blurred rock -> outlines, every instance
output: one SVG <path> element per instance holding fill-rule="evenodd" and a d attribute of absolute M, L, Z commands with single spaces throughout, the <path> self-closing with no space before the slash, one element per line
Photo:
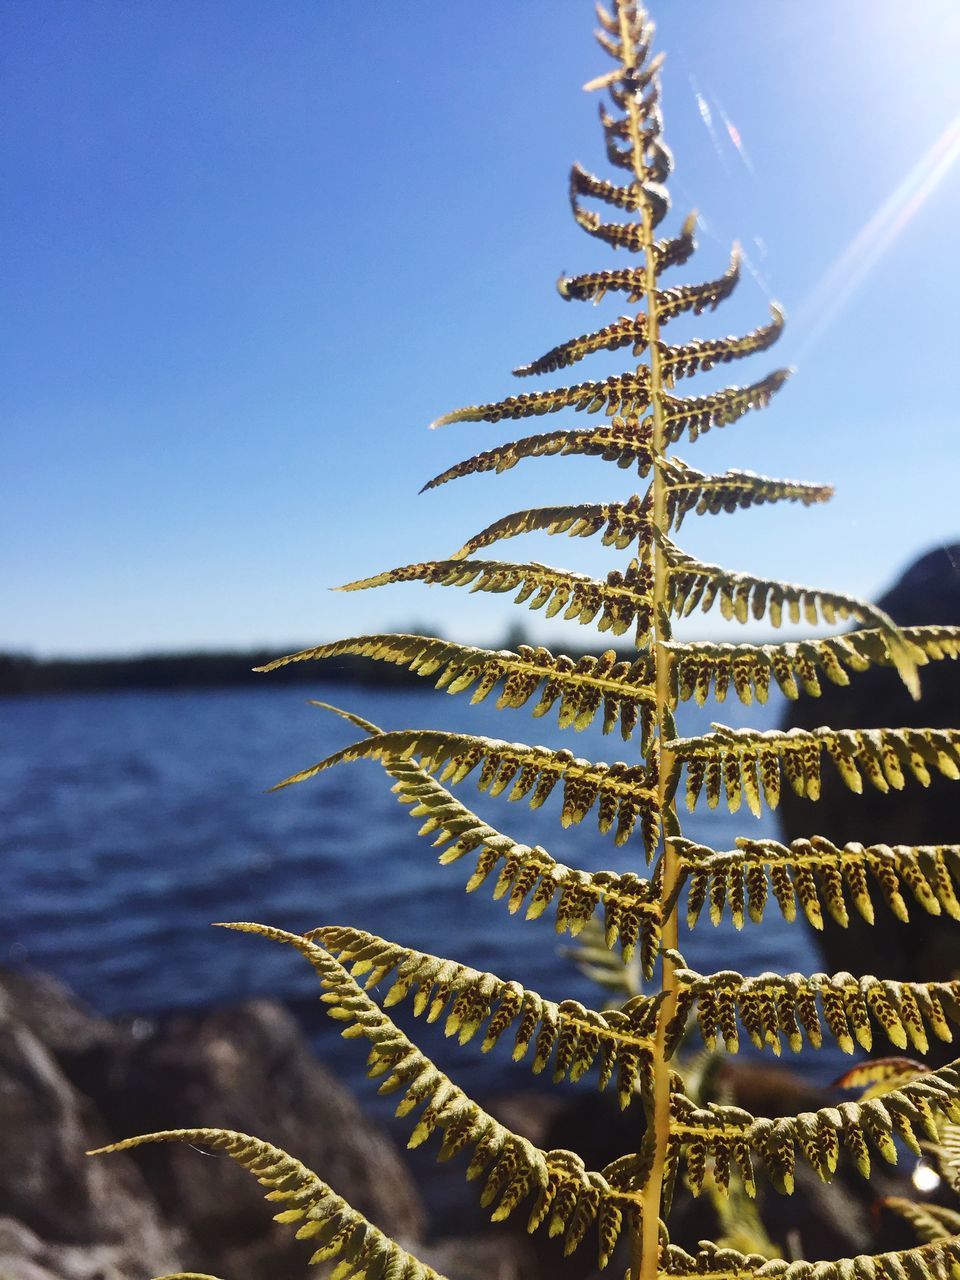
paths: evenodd
<path fill-rule="evenodd" d="M 185 1267 L 263 1280 L 304 1269 L 312 1249 L 275 1224 L 256 1181 L 226 1158 L 213 1159 L 176 1144 L 89 1160 L 85 1150 L 133 1133 L 176 1127 L 229 1127 L 267 1137 L 316 1169 L 338 1192 L 390 1234 L 411 1243 L 421 1235 L 426 1213 L 391 1140 L 363 1117 L 351 1096 L 318 1064 L 292 1016 L 279 1006 L 260 1001 L 234 1010 L 119 1028 L 91 1013 L 48 977 L 0 973 L 0 1130 L 5 1155 L 0 1172 L 0 1280 L 138 1280 Z"/>
<path fill-rule="evenodd" d="M 0 984 L 0 1121 L 4 1158 L 0 1163 L 0 1204 L 7 1215 L 0 1250 L 5 1266 L 0 1275 L 15 1274 L 10 1256 L 20 1249 L 23 1276 L 50 1263 L 59 1280 L 110 1279 L 168 1271 L 176 1264 L 176 1235 L 167 1230 L 133 1162 L 124 1156 L 110 1162 L 88 1160 L 84 1150 L 108 1140 L 96 1108 L 71 1085 L 52 1052 L 16 1014 L 20 999 L 12 999 Z M 36 1014 L 49 989 L 38 986 L 34 1003 Z"/>
<path fill-rule="evenodd" d="M 823 770 L 822 798 L 815 806 L 785 788 L 780 811 L 783 836 L 788 840 L 820 833 L 836 843 L 932 844 L 960 842 L 959 785 L 935 774 L 929 789 L 910 779 L 903 791 L 884 794 L 867 785 L 860 797 L 845 789 L 828 761 Z M 805 728 L 960 727 L 960 672 L 956 663 L 944 659 L 921 668 L 922 700 L 914 703 L 893 671 L 879 668 L 852 675 L 849 686 L 840 687 L 825 681 L 820 699 L 802 698 L 788 707 L 783 726 Z M 874 890 L 877 924 L 870 928 L 854 912 L 848 929 L 841 929 L 828 918 L 823 933 L 813 935 L 829 968 L 902 980 L 945 980 L 960 974 L 957 923 L 914 908 L 910 924 L 899 924 Z M 960 543 L 933 550 L 914 563 L 878 603 L 901 625 L 960 624 Z"/>
<path fill-rule="evenodd" d="M 257 1001 L 233 1010 L 173 1018 L 156 1034 L 132 1043 L 125 1057 L 122 1089 L 105 1091 L 96 1101 L 115 1136 L 173 1127 L 219 1127 L 262 1136 L 296 1156 L 389 1235 L 408 1240 L 418 1239 L 425 1225 L 425 1211 L 392 1142 L 364 1118 L 354 1098 L 318 1063 L 292 1015 L 275 1003 Z M 209 1158 L 179 1144 L 146 1148 L 137 1153 L 147 1181 L 168 1220 L 180 1227 L 196 1248 L 190 1265 L 251 1276 L 272 1276 L 306 1262 L 313 1249 L 294 1239 L 290 1229 L 272 1225 L 258 1182 L 226 1157 Z"/>
<path fill-rule="evenodd" d="M 518 1242 L 509 1231 L 494 1228 L 487 1233 L 479 1235 L 449 1237 L 419 1248 L 417 1252 L 418 1258 L 450 1280 L 531 1280 L 535 1275 L 533 1254 L 526 1242 Z"/>

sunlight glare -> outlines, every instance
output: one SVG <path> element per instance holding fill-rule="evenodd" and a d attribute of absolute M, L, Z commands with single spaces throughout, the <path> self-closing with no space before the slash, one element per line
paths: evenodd
<path fill-rule="evenodd" d="M 803 336 L 797 354 L 798 359 L 811 349 L 833 323 L 910 222 L 940 185 L 960 156 L 960 112 L 950 122 L 903 180 L 827 269 L 817 284 L 799 306 L 795 322 Z"/>

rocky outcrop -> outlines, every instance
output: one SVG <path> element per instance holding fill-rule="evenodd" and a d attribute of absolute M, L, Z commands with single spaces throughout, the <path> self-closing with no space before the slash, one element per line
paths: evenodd
<path fill-rule="evenodd" d="M 66 1002 L 61 993 L 45 982 L 37 985 L 32 1001 L 21 1001 L 0 986 L 0 1132 L 3 1136 L 3 1159 L 0 1163 L 0 1205 L 5 1216 L 0 1224 L 0 1277 L 7 1280 L 111 1280 L 169 1271 L 178 1260 L 178 1239 L 165 1226 L 134 1162 L 124 1156 L 113 1162 L 88 1160 L 84 1150 L 109 1140 L 109 1133 L 92 1102 L 73 1086 L 51 1047 L 36 1032 L 45 1015 L 41 1007 L 45 996 L 51 996 L 51 1022 L 57 1022 Z M 73 1023 L 79 1044 L 110 1036 L 78 1011 Z"/>
<path fill-rule="evenodd" d="M 819 833 L 838 843 L 934 844 L 960 842 L 960 790 L 957 783 L 935 775 L 928 789 L 910 780 L 903 791 L 883 794 L 868 785 L 859 797 L 845 788 L 829 765 L 823 771 L 823 798 L 814 806 L 785 789 L 781 809 L 782 829 L 787 840 Z M 839 687 L 825 682 L 821 698 L 803 698 L 787 708 L 784 727 L 960 727 L 960 672 L 955 662 L 938 661 L 921 668 L 922 699 L 914 703 L 892 670 L 877 668 L 852 676 L 849 686 Z M 900 924 L 880 901 L 876 901 L 877 925 L 870 929 L 854 914 L 849 928 L 843 930 L 829 920 L 816 941 L 832 971 L 872 972 L 881 977 L 904 980 L 941 980 L 957 976 L 960 968 L 956 923 L 915 910 L 910 925 Z M 960 543 L 935 549 L 914 563 L 878 603 L 902 626 L 933 624 L 960 625 Z"/>
<path fill-rule="evenodd" d="M 303 1272 L 311 1250 L 273 1223 L 256 1182 L 227 1159 L 204 1159 L 180 1145 L 151 1148 L 134 1154 L 88 1159 L 84 1151 L 131 1133 L 197 1124 L 232 1128 L 267 1136 L 317 1169 L 353 1204 L 396 1238 L 414 1242 L 423 1232 L 426 1214 L 391 1140 L 363 1118 L 353 1097 L 316 1062 L 293 1017 L 278 1005 L 258 1001 L 231 1011 L 172 1019 L 160 1027 L 141 1022 L 120 1029 L 82 1008 L 51 980 L 10 974 L 0 977 L 0 1126 L 4 1153 L 0 1173 L 0 1280 L 136 1280 L 185 1267 L 256 1279 Z"/>

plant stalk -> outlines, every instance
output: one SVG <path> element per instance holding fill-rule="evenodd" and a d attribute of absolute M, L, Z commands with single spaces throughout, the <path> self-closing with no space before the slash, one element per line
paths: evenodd
<path fill-rule="evenodd" d="M 665 1053 L 666 1030 L 676 1005 L 677 989 L 673 963 L 664 956 L 661 960 L 661 990 L 667 994 L 660 1009 L 656 1038 L 652 1096 L 646 1100 L 646 1123 L 652 1134 L 652 1162 L 642 1191 L 640 1228 L 632 1237 L 631 1280 L 655 1280 L 658 1273 L 661 1206 L 670 1127 L 670 1070 Z M 658 786 L 663 842 L 660 902 L 664 905 L 673 895 L 680 868 L 673 840 L 679 831 L 675 808 L 667 795 L 666 782 L 672 771 L 671 753 L 662 746 L 669 735 L 667 716 L 669 701 L 669 652 L 665 647 L 667 568 L 658 538 L 653 543 L 654 595 L 652 649 L 655 673 L 657 714 L 656 738 L 660 753 Z M 664 387 L 657 312 L 657 281 L 653 218 L 647 200 L 641 201 L 645 264 L 645 292 L 650 380 L 650 397 L 653 419 L 653 526 L 659 534 L 667 531 L 667 494 L 660 461 L 665 455 L 664 415 L 661 397 Z M 640 122 L 635 101 L 629 97 L 627 105 L 635 177 L 638 187 L 644 180 L 644 161 Z M 636 50 L 626 2 L 618 6 L 623 66 L 636 67 Z M 662 948 L 676 948 L 678 937 L 676 902 L 662 925 Z"/>

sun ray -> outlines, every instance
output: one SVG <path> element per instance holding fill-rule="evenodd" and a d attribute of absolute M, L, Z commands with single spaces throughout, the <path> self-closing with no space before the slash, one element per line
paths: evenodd
<path fill-rule="evenodd" d="M 960 112 L 949 123 L 907 175 L 831 264 L 797 310 L 795 325 L 803 335 L 795 356 L 799 359 L 809 352 L 832 325 L 912 220 L 944 180 L 960 156 Z"/>

